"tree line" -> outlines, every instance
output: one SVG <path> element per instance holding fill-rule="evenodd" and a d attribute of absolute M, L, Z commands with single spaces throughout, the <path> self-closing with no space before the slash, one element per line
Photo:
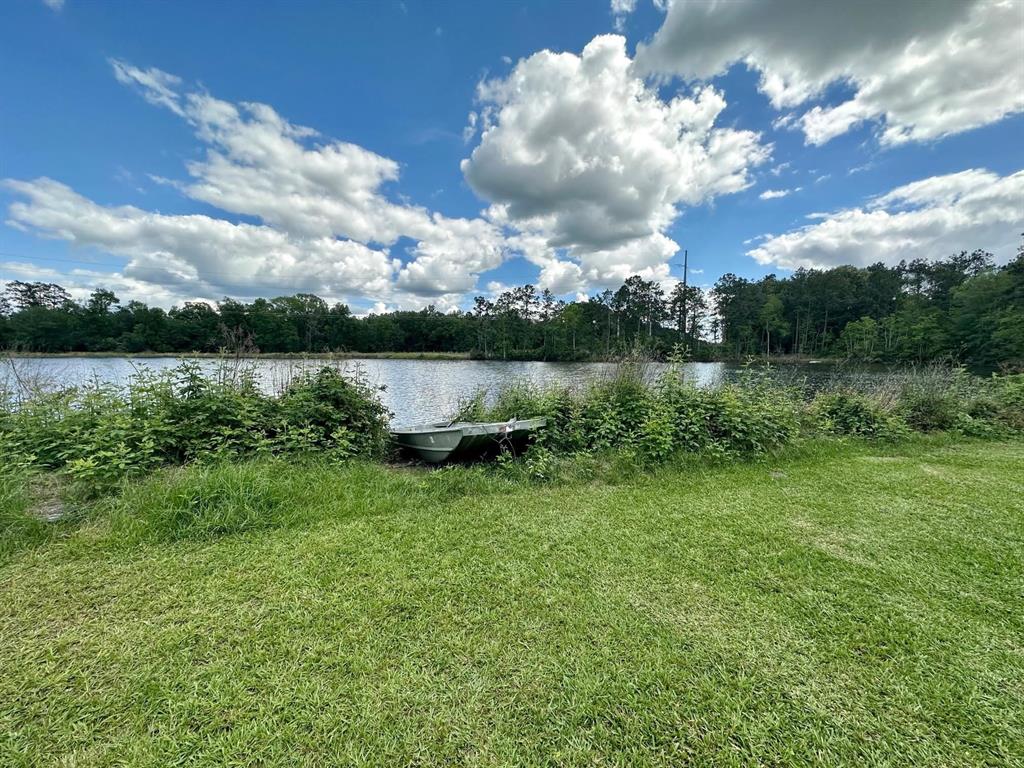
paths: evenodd
<path fill-rule="evenodd" d="M 10 281 L 0 296 L 0 347 L 30 352 L 212 352 L 242 346 L 267 353 L 380 352 L 452 352 L 499 359 L 581 360 L 607 358 L 643 346 L 657 353 L 684 341 L 709 346 L 705 330 L 708 313 L 707 296 L 698 288 L 679 285 L 667 295 L 658 283 L 633 276 L 616 291 L 607 290 L 586 301 L 568 303 L 530 285 L 513 288 L 491 299 L 477 296 L 471 310 L 443 313 L 431 306 L 419 311 L 399 311 L 356 317 L 345 303 L 330 304 L 316 295 L 304 294 L 243 302 L 228 297 L 216 303 L 188 302 L 167 311 L 135 300 L 123 304 L 113 292 L 99 287 L 83 302 L 75 301 L 64 287 L 51 283 Z"/>
<path fill-rule="evenodd" d="M 714 292 L 723 353 L 732 356 L 775 354 L 835 356 L 864 361 L 898 363 L 920 363 L 939 360 L 959 361 L 981 367 L 1024 362 L 1024 245 L 1013 261 L 997 269 L 990 253 L 978 250 L 932 261 L 920 259 L 890 267 L 877 263 L 865 268 L 842 266 L 828 270 L 799 270 L 785 280 L 770 275 L 756 282 L 729 274 L 723 276 L 714 287 Z"/>
<path fill-rule="evenodd" d="M 215 304 L 188 302 L 167 311 L 138 301 L 121 302 L 113 292 L 99 287 L 83 302 L 75 301 L 65 288 L 53 283 L 12 281 L 0 294 L 0 347 L 33 352 L 208 352 L 241 348 L 270 353 L 381 352 L 454 352 L 490 359 L 588 360 L 611 358 L 640 349 L 657 357 L 680 345 L 698 359 L 788 354 L 841 357 L 865 361 L 916 363 L 949 358 L 984 367 L 1024 360 L 1024 247 L 1013 262 L 998 268 L 984 251 L 965 252 L 937 261 L 920 260 L 889 267 L 880 263 L 864 268 L 844 266 L 826 270 L 802 269 L 783 279 L 772 274 L 757 281 L 724 274 L 709 291 L 680 283 L 667 292 L 659 283 L 631 276 L 616 290 L 606 290 L 581 301 L 566 302 L 529 284 L 511 289 L 491 298 L 477 296 L 470 310 L 443 314 L 434 308 L 355 316 L 347 305 L 304 294 L 242 302 L 227 297 Z"/>

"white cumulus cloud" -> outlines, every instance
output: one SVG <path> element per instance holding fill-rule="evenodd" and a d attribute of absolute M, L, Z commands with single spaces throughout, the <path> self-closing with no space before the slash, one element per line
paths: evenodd
<path fill-rule="evenodd" d="M 500 265 L 505 255 L 501 230 L 483 219 L 449 218 L 419 206 L 394 202 L 381 189 L 399 178 L 398 163 L 355 144 L 322 138 L 312 129 L 292 124 L 265 103 L 229 103 L 200 91 L 184 90 L 180 78 L 157 69 L 141 69 L 117 60 L 111 62 L 116 80 L 139 90 L 147 101 L 185 119 L 206 148 L 204 156 L 187 164 L 188 181 L 167 181 L 186 195 L 224 211 L 258 218 L 262 225 L 240 225 L 207 216 L 166 216 L 128 207 L 110 208 L 99 206 L 49 178 L 8 184 L 30 200 L 12 205 L 9 220 L 52 236 L 99 247 L 131 259 L 125 271 L 159 284 L 190 279 L 207 292 L 246 294 L 302 289 L 334 296 L 343 294 L 386 298 L 413 307 L 431 301 L 451 307 L 474 285 L 480 272 Z M 403 266 L 388 251 L 401 236 L 416 241 L 408 250 L 412 260 Z M 287 279 L 274 288 L 275 278 Z"/>
<path fill-rule="evenodd" d="M 726 100 L 710 86 L 666 101 L 635 74 L 622 37 L 607 34 L 593 39 L 580 54 L 541 51 L 519 62 L 507 77 L 482 82 L 479 87 L 481 139 L 469 158 L 461 162 L 465 178 L 476 192 L 493 203 L 488 218 L 519 231 L 509 242 L 542 268 L 540 284 L 554 290 L 609 284 L 633 273 L 668 274 L 666 262 L 679 247 L 663 234 L 676 218 L 682 206 L 697 205 L 750 186 L 749 169 L 767 160 L 771 152 L 756 133 L 715 126 Z"/>
<path fill-rule="evenodd" d="M 334 297 L 354 294 L 387 295 L 397 265 L 387 253 L 350 240 L 340 240 L 329 236 L 298 239 L 271 227 L 236 223 L 203 215 L 167 215 L 145 211 L 132 206 L 102 206 L 78 194 L 66 185 L 46 177 L 30 181 L 6 180 L 5 185 L 25 199 L 11 203 L 8 222 L 83 246 L 92 246 L 129 259 L 119 276 L 169 289 L 180 295 L 214 297 L 227 293 L 240 296 L 280 294 L 284 285 L 289 292 L 315 292 Z"/>
<path fill-rule="evenodd" d="M 871 0 L 849 3 L 813 0 L 700 2 L 672 2 L 664 23 L 649 44 L 638 46 L 637 63 L 642 73 L 681 76 L 687 79 L 707 79 L 724 72 L 735 63 L 744 63 L 760 73 L 760 88 L 778 109 L 797 107 L 821 96 L 828 85 L 845 82 L 854 90 L 853 96 L 835 106 L 815 106 L 795 119 L 810 144 L 822 144 L 865 121 L 881 119 L 883 144 L 929 140 L 975 128 L 1024 109 L 1024 5 L 1018 0 L 930 0 L 926 2 Z"/>
<path fill-rule="evenodd" d="M 769 236 L 747 253 L 760 263 L 790 269 L 819 267 L 825 268 L 843 264 L 863 266 L 880 261 L 892 265 L 902 260 L 941 258 L 963 250 L 986 249 L 1005 262 L 1013 255 L 1024 223 L 1024 170 L 1003 177 L 985 169 L 972 169 L 963 172 L 927 178 L 902 186 L 874 199 L 863 207 L 815 215 L 814 223 L 784 234 Z"/>

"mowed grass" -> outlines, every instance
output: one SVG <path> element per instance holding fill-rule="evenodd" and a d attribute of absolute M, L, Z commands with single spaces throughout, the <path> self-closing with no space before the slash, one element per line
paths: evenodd
<path fill-rule="evenodd" d="M 0 569 L 0 765 L 136 766 L 201 765 L 484 765 L 1020 765 L 1024 754 L 1024 444 L 921 441 L 895 446 L 821 446 L 748 465 L 667 469 L 616 485 L 528 486 L 461 469 L 429 473 L 356 465 L 342 470 L 271 464 L 167 472 L 136 488 L 67 536 L 14 553 Z"/>

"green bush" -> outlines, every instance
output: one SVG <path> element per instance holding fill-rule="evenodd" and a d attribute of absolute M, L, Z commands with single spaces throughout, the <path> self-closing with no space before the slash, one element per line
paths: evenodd
<path fill-rule="evenodd" d="M 992 378 L 993 399 L 996 404 L 994 418 L 1011 430 L 1018 432 L 1024 432 L 1024 374 L 1017 374 Z"/>
<path fill-rule="evenodd" d="M 866 382 L 863 391 L 846 386 L 805 396 L 798 381 L 787 386 L 757 370 L 748 370 L 739 382 L 712 388 L 699 388 L 681 378 L 681 368 L 673 366 L 655 382 L 648 382 L 641 367 L 628 364 L 607 380 L 576 389 L 561 387 L 542 389 L 520 382 L 500 392 L 490 407 L 482 393 L 467 403 L 459 417 L 474 420 L 499 420 L 543 416 L 549 421 L 528 461 L 531 476 L 548 480 L 562 471 L 553 457 L 575 457 L 576 466 L 587 466 L 578 456 L 610 451 L 628 454 L 644 464 L 662 462 L 681 452 L 723 458 L 764 453 L 793 442 L 804 428 L 811 434 L 897 440 L 911 431 L 953 430 L 976 436 L 994 436 L 1024 429 L 1024 376 L 1002 376 L 984 380 L 954 369 L 933 368 Z"/>
<path fill-rule="evenodd" d="M 979 380 L 973 381 L 971 387 L 963 397 L 963 407 L 957 415 L 957 420 L 954 428 L 964 434 L 981 437 L 998 436 L 1024 432 L 1024 375 L 993 376 L 987 381 Z"/>
<path fill-rule="evenodd" d="M 907 377 L 899 396 L 897 408 L 910 427 L 919 431 L 956 431 L 977 436 L 992 436 L 1024 431 L 1024 374 L 993 376 L 987 379 L 968 375 L 964 370 L 932 368 Z"/>
<path fill-rule="evenodd" d="M 513 385 L 499 392 L 491 405 L 482 394 L 463 405 L 458 417 L 477 421 L 544 416 L 548 422 L 527 460 L 527 474 L 540 480 L 588 473 L 595 464 L 587 456 L 616 453 L 636 465 L 656 464 L 682 453 L 724 458 L 761 454 L 793 442 L 804 428 L 816 434 L 897 438 L 910 429 L 923 431 L 954 430 L 979 437 L 1024 431 L 1024 375 L 974 378 L 957 371 L 934 369 L 892 377 L 868 392 L 847 388 L 819 393 L 808 402 L 797 382 L 787 387 L 751 369 L 737 382 L 705 390 L 683 379 L 681 366 L 674 365 L 655 381 L 641 364 L 628 363 L 609 378 L 580 388 Z M 250 375 L 207 376 L 192 362 L 163 375 L 140 374 L 127 389 L 97 385 L 42 394 L 15 407 L 8 398 L 0 409 L 0 464 L 61 471 L 91 492 L 109 489 L 126 476 L 166 466 L 261 457 L 312 455 L 329 461 L 386 456 L 388 449 L 387 412 L 372 389 L 330 367 L 296 377 L 278 397 L 262 393 Z"/>
<path fill-rule="evenodd" d="M 354 456 L 379 456 L 386 450 L 389 440 L 388 423 L 389 413 L 378 399 L 375 392 L 359 380 L 349 380 L 332 367 L 324 367 L 315 373 L 302 376 L 291 384 L 280 399 L 270 401 L 281 433 L 286 434 L 291 430 L 290 439 L 300 432 L 303 438 L 296 443 L 281 445 L 289 450 L 314 451 L 338 458 Z"/>
<path fill-rule="evenodd" d="M 163 465 L 213 461 L 246 456 L 311 453 L 330 458 L 382 455 L 387 446 L 387 412 L 371 389 L 358 380 L 352 381 L 330 366 L 297 377 L 278 398 L 262 393 L 251 376 L 219 377 L 204 374 L 196 363 L 186 363 L 163 375 L 141 374 L 124 390 L 102 384 L 41 394 L 16 408 L 10 406 L 0 414 L 0 456 L 25 456 L 32 465 L 64 472 L 95 487 L 109 486 L 128 474 L 141 472 Z"/>
<path fill-rule="evenodd" d="M 907 430 L 906 424 L 896 415 L 886 412 L 875 400 L 864 394 L 846 390 L 821 393 L 816 396 L 811 407 L 819 427 L 828 434 L 878 438 L 894 438 L 905 434 Z"/>
<path fill-rule="evenodd" d="M 982 380 L 969 376 L 963 368 L 950 368 L 934 365 L 913 372 L 904 378 L 896 401 L 896 409 L 911 429 L 922 432 L 947 431 L 955 429 L 968 409 L 968 405 L 983 392 Z"/>
<path fill-rule="evenodd" d="M 901 403 L 902 414 L 908 425 L 914 429 L 925 432 L 950 430 L 957 425 L 963 412 L 963 405 L 952 393 L 935 391 L 924 389 L 911 389 L 902 396 Z"/>
<path fill-rule="evenodd" d="M 760 380 L 702 390 L 682 379 L 679 368 L 674 366 L 655 383 L 647 383 L 642 367 L 630 365 L 620 368 L 614 376 L 581 389 L 556 388 L 541 390 L 521 383 L 499 393 L 493 406 L 485 408 L 483 396 L 475 398 L 461 411 L 461 417 L 479 420 L 500 420 L 544 416 L 549 422 L 538 441 L 540 448 L 562 456 L 613 451 L 635 454 L 643 462 L 661 462 L 678 452 L 698 452 L 721 457 L 756 454 L 777 448 L 793 440 L 799 432 L 800 404 L 793 393 Z M 555 473 L 541 458 L 530 459 L 539 477 Z"/>

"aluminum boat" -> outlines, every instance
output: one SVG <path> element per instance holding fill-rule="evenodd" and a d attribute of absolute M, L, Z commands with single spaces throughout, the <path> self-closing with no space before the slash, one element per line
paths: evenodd
<path fill-rule="evenodd" d="M 490 455 L 505 450 L 516 452 L 524 450 L 536 431 L 546 425 L 546 419 L 542 418 L 513 419 L 503 422 L 445 422 L 403 426 L 391 430 L 392 439 L 406 452 L 428 463 L 439 463 L 449 460 L 458 460 Z"/>

